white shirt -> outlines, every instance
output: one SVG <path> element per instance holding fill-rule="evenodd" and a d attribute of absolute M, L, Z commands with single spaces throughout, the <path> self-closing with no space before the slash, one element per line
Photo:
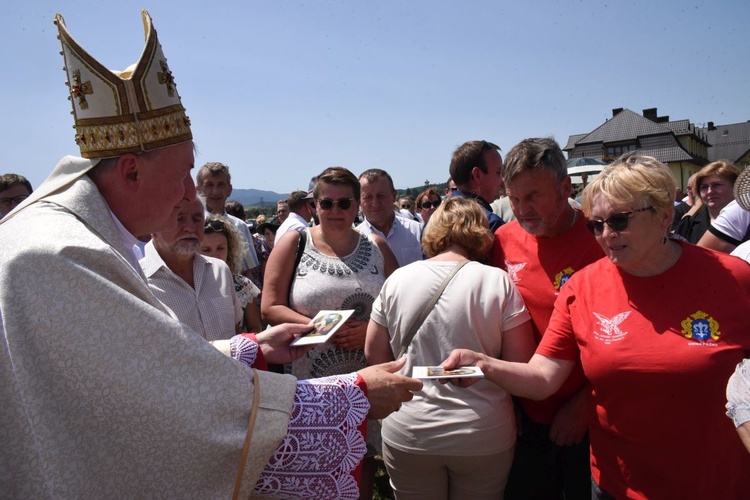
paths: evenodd
<path fill-rule="evenodd" d="M 282 235 L 291 230 L 295 230 L 300 232 L 308 227 L 308 223 L 303 217 L 298 214 L 294 212 L 290 212 L 289 216 L 287 218 L 279 227 L 276 233 L 274 241 L 274 245 L 278 244 Z"/>
<path fill-rule="evenodd" d="M 235 326 L 242 318 L 242 310 L 236 295 L 231 271 L 223 261 L 196 253 L 193 262 L 194 288 L 167 267 L 151 240 L 145 247 L 145 256 L 139 263 L 148 280 L 149 286 L 157 298 L 174 312 L 179 320 L 209 341 L 227 339 L 235 335 Z"/>
<path fill-rule="evenodd" d="M 713 230 L 722 234 L 731 239 L 741 242 L 748 231 L 750 227 L 750 212 L 746 211 L 738 204 L 735 199 L 722 209 L 718 217 L 711 223 Z"/>
<path fill-rule="evenodd" d="M 385 235 L 373 226 L 366 220 L 357 226 L 358 231 L 366 235 L 371 234 L 375 234 L 383 238 L 388 244 L 391 250 L 394 254 L 400 267 L 423 259 L 421 244 L 421 225 L 416 221 L 394 216 L 394 220 L 388 235 Z"/>
<path fill-rule="evenodd" d="M 247 245 L 247 249 L 243 258 L 243 272 L 247 270 L 252 269 L 260 265 L 255 249 L 251 234 L 246 223 L 240 219 L 225 212 L 224 216 L 228 218 L 240 232 L 243 236 Z"/>
<path fill-rule="evenodd" d="M 734 251 L 732 251 L 730 255 L 736 256 L 741 258 L 749 262 L 750 262 L 750 240 L 736 247 Z"/>

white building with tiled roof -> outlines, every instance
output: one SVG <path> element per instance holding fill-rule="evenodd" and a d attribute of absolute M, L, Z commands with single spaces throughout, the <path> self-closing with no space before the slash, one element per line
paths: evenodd
<path fill-rule="evenodd" d="M 570 159 L 588 157 L 610 162 L 622 154 L 633 151 L 656 158 L 670 167 L 678 184 L 684 188 L 690 176 L 711 161 L 719 159 L 727 159 L 742 167 L 750 162 L 750 122 L 715 127 L 711 121 L 706 128 L 697 127 L 686 119 L 670 121 L 668 116 L 659 117 L 656 108 L 644 109 L 642 115 L 628 109 L 618 108 L 612 110 L 612 117 L 589 133 L 571 135 L 564 149 Z"/>

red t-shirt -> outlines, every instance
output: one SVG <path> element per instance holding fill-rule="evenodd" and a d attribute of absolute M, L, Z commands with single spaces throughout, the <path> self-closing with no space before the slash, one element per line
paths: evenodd
<path fill-rule="evenodd" d="M 568 230 L 554 237 L 536 237 L 526 232 L 516 220 L 501 226 L 495 233 L 495 239 L 491 255 L 491 264 L 506 270 L 520 292 L 531 315 L 534 336 L 538 345 L 547 328 L 559 291 L 573 273 L 604 256 L 603 250 L 585 226 L 585 217 L 579 211 L 576 223 Z M 526 414 L 536 423 L 550 424 L 562 405 L 583 388 L 586 383 L 585 377 L 579 363 L 562 387 L 553 395 L 542 401 L 520 400 Z"/>
<path fill-rule="evenodd" d="M 742 445 L 731 420 L 724 415 L 726 384 L 735 367 L 750 349 L 750 265 L 740 259 L 684 243 L 682 256 L 674 266 L 658 276 L 636 277 L 623 272 L 605 258 L 576 274 L 562 290 L 548 328 L 537 353 L 557 359 L 580 359 L 594 393 L 588 404 L 592 476 L 602 489 L 619 498 L 747 498 L 750 493 L 750 456 Z"/>

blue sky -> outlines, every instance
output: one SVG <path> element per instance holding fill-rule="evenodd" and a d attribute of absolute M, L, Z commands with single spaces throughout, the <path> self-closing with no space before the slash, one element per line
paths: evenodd
<path fill-rule="evenodd" d="M 230 165 L 234 186 L 284 192 L 306 187 L 310 177 L 331 165 L 343 165 L 356 174 L 373 167 L 388 169 L 399 188 L 446 181 L 451 152 L 465 140 L 482 139 L 493 141 L 506 151 L 523 138 L 552 135 L 564 146 L 569 135 L 591 131 L 611 116 L 611 108 L 624 107 L 639 113 L 645 108 L 658 107 L 659 114 L 696 123 L 735 123 L 750 120 L 750 9 L 740 0 L 707 2 L 663 1 L 408 1 L 212 1 L 29 1 L 4 4 L 0 25 L 5 76 L 0 82 L 5 118 L 0 125 L 4 152 L 1 171 L 23 173 L 37 187 L 64 154 L 77 154 L 54 15 L 61 12 L 73 37 L 109 68 L 121 70 L 137 61 L 144 45 L 140 8 L 149 10 L 192 124 L 198 151 L 196 165 L 218 160 Z"/>

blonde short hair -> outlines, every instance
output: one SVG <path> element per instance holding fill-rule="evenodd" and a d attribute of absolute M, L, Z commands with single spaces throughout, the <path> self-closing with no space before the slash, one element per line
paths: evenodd
<path fill-rule="evenodd" d="M 581 204 L 586 217 L 590 217 L 595 197 L 603 196 L 613 205 L 628 205 L 634 208 L 652 207 L 661 213 L 674 211 L 674 200 L 677 187 L 671 172 L 667 166 L 652 157 L 630 153 L 622 156 L 609 165 L 605 166 L 601 173 L 583 189 Z"/>
<path fill-rule="evenodd" d="M 493 237 L 489 231 L 489 225 L 487 217 L 481 207 L 475 200 L 459 197 L 451 197 L 439 206 L 430 219 L 426 227 L 422 241 L 423 248 L 430 258 L 446 250 L 453 244 L 460 246 L 467 251 L 470 259 L 475 260 L 484 259 L 493 243 Z"/>

